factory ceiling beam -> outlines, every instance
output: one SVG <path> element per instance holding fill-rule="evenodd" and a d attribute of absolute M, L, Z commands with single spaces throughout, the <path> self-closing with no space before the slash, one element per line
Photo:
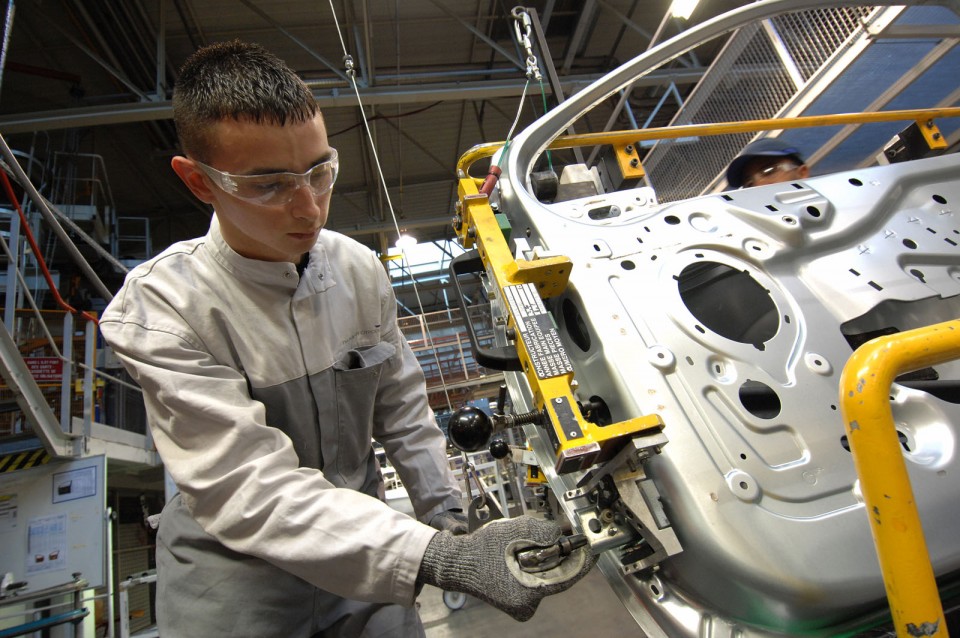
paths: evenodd
<path fill-rule="evenodd" d="M 458 22 L 465 28 L 492 48 L 521 70 L 526 70 L 526 65 L 508 51 L 499 45 L 493 40 L 474 26 L 468 23 L 453 13 L 445 6 L 436 0 L 429 0 L 450 17 Z"/>
<path fill-rule="evenodd" d="M 586 0 L 578 20 L 573 34 L 568 42 L 568 46 L 561 70 L 561 74 L 565 76 L 569 74 L 574 60 L 578 52 L 585 42 L 587 34 L 596 18 L 596 0 Z"/>
<path fill-rule="evenodd" d="M 0 116 L 0 133 L 7 135 L 27 132 L 172 119 L 172 108 L 169 100 L 61 109 Z M 360 90 L 365 105 L 412 104 L 433 101 L 467 101 L 520 96 L 523 91 L 523 79 L 455 83 L 445 83 L 414 87 L 377 87 Z M 638 80 L 634 86 L 667 84 L 672 81 L 678 84 L 695 84 L 704 73 L 704 68 L 685 70 L 666 70 L 653 72 Z M 323 108 L 355 106 L 356 96 L 338 89 L 315 91 L 318 104 Z M 562 83 L 567 95 L 573 94 L 602 76 L 598 74 L 563 78 Z"/>
<path fill-rule="evenodd" d="M 273 27 L 283 34 L 345 82 L 349 82 L 347 75 L 339 68 L 335 66 L 312 48 L 290 32 L 254 3 L 247 0 L 239 0 L 248 8 Z"/>

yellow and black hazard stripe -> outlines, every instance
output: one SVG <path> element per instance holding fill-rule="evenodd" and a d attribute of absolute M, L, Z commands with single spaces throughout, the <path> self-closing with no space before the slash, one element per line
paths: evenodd
<path fill-rule="evenodd" d="M 0 473 L 6 473 L 34 467 L 45 464 L 52 458 L 45 449 L 41 448 L 40 449 L 32 450 L 6 455 L 0 458 Z"/>

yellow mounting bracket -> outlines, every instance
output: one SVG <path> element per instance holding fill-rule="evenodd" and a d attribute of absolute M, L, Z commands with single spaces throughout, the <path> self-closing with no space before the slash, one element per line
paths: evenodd
<path fill-rule="evenodd" d="M 645 171 L 640 160 L 636 145 L 633 143 L 615 143 L 613 145 L 615 156 L 619 166 L 621 173 L 625 179 L 638 179 L 644 177 Z"/>
<path fill-rule="evenodd" d="M 497 290 L 507 309 L 505 329 L 508 337 L 514 339 L 517 357 L 514 369 L 523 373 L 530 386 L 536 407 L 550 420 L 547 430 L 555 452 L 555 469 L 558 474 L 581 470 L 611 458 L 634 436 L 659 431 L 664 427 L 659 415 L 647 415 L 604 426 L 586 420 L 572 390 L 574 373 L 551 317 L 545 310 L 542 300 L 558 295 L 565 290 L 573 265 L 566 256 L 549 256 L 530 260 L 514 258 L 487 195 L 478 189 L 476 179 L 465 176 L 459 180 L 458 216 L 454 224 L 461 243 L 465 248 L 476 248 L 483 265 L 495 280 Z"/>
<path fill-rule="evenodd" d="M 948 146 L 946 140 L 935 123 L 932 119 L 917 119 L 916 124 L 925 142 L 931 150 L 945 150 Z"/>

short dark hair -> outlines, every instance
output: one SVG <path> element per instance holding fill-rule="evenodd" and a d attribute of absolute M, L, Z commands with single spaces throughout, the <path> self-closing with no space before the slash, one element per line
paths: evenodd
<path fill-rule="evenodd" d="M 267 122 L 283 126 L 288 122 L 297 123 L 310 121 L 320 110 L 309 88 L 283 61 L 258 44 L 234 40 L 213 44 L 195 51 L 183 64 L 173 94 L 173 113 L 179 141 L 183 152 L 201 161 L 206 161 L 210 146 L 209 129 L 211 124 L 228 119 L 249 119 L 257 123 Z"/>

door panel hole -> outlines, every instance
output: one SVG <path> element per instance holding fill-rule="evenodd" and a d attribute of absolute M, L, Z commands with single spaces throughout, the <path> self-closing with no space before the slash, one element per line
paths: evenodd
<path fill-rule="evenodd" d="M 761 382 L 748 379 L 739 388 L 739 398 L 744 408 L 754 416 L 764 419 L 772 419 L 779 415 L 781 410 L 781 402 L 775 391 L 767 385 Z"/>
<path fill-rule="evenodd" d="M 702 332 L 701 325 L 726 338 L 742 343 L 750 344 L 762 349 L 762 344 L 772 338 L 779 330 L 779 313 L 767 290 L 756 281 L 750 274 L 716 262 L 706 261 L 686 266 L 676 279 L 681 299 L 689 311 L 701 323 L 695 328 Z"/>

